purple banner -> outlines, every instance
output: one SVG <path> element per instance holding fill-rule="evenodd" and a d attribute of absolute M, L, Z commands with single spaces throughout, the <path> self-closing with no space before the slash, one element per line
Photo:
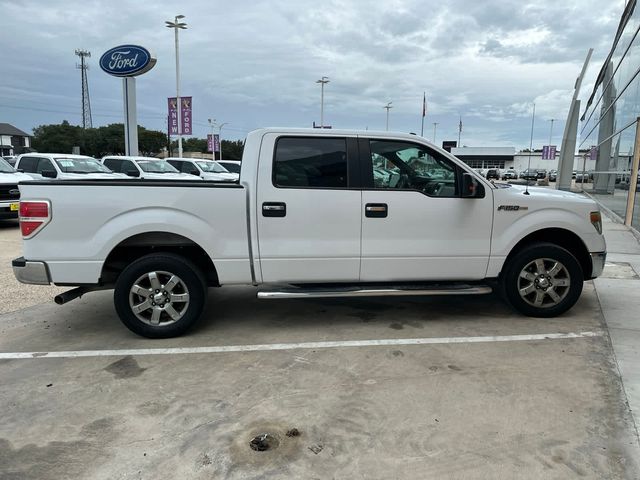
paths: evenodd
<path fill-rule="evenodd" d="M 592 146 L 590 150 L 590 160 L 597 160 L 598 152 L 598 147 L 596 146 Z"/>
<path fill-rule="evenodd" d="M 554 145 L 547 145 L 542 147 L 542 160 L 555 160 L 556 156 L 556 146 Z"/>
<path fill-rule="evenodd" d="M 181 97 L 181 123 L 182 128 L 180 134 L 185 135 L 192 135 L 192 97 Z M 170 97 L 168 100 L 168 111 L 169 131 L 170 135 L 178 135 L 178 115 L 176 97 Z"/>
<path fill-rule="evenodd" d="M 182 97 L 180 98 L 182 106 L 181 108 L 182 118 L 182 135 L 192 135 L 192 97 Z"/>
<path fill-rule="evenodd" d="M 207 138 L 207 144 L 208 152 L 214 152 L 212 151 L 218 152 L 220 151 L 219 136 L 218 134 L 213 135 L 213 146 L 214 150 L 212 150 L 212 135 L 208 133 Z"/>
<path fill-rule="evenodd" d="M 175 97 L 171 98 L 168 98 L 168 129 L 170 135 L 178 135 L 178 122 L 177 107 L 176 98 Z"/>

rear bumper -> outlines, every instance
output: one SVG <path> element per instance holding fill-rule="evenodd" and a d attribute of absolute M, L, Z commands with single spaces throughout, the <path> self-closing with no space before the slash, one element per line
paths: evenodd
<path fill-rule="evenodd" d="M 603 271 L 606 259 L 606 251 L 604 252 L 600 252 L 590 253 L 592 265 L 592 269 L 590 278 L 592 279 L 597 277 L 601 275 Z"/>
<path fill-rule="evenodd" d="M 2 200 L 4 201 L 0 201 L 0 219 L 7 219 L 18 218 L 18 210 L 11 210 L 11 204 L 18 204 L 20 200 L 10 201 L 6 201 Z"/>
<path fill-rule="evenodd" d="M 37 261 L 26 261 L 23 256 L 12 261 L 12 264 L 14 275 L 19 282 L 27 284 L 44 285 L 48 285 L 51 283 L 48 269 L 46 263 Z"/>

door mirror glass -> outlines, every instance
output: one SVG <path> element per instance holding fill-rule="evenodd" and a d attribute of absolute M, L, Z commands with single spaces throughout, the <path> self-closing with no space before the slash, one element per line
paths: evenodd
<path fill-rule="evenodd" d="M 57 172 L 54 170 L 43 170 L 41 173 L 42 176 L 46 178 L 56 178 L 57 176 Z"/>
<path fill-rule="evenodd" d="M 462 183 L 461 198 L 484 198 L 484 188 L 472 174 L 464 172 L 462 176 Z"/>
<path fill-rule="evenodd" d="M 126 170 L 126 175 L 130 177 L 140 177 L 140 172 L 136 169 Z"/>

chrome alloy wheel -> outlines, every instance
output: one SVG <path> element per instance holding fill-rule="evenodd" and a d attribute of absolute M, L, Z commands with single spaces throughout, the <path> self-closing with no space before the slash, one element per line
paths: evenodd
<path fill-rule="evenodd" d="M 533 306 L 539 308 L 549 308 L 557 305 L 568 295 L 571 283 L 570 276 L 566 267 L 560 262 L 556 260 L 547 258 L 539 258 L 527 264 L 522 270 L 519 275 L 518 282 L 518 290 L 520 295 L 524 301 Z"/>
<path fill-rule="evenodd" d="M 181 278 L 169 272 L 163 271 L 153 271 L 144 274 L 136 280 L 130 290 L 129 297 L 129 306 L 138 319 L 149 325 L 156 326 L 164 326 L 179 321 L 185 314 L 189 305 L 189 291 Z"/>

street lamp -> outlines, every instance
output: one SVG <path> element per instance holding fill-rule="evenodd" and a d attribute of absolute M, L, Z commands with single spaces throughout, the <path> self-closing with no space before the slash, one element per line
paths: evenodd
<path fill-rule="evenodd" d="M 182 121 L 180 91 L 179 62 L 179 44 L 178 33 L 179 29 L 187 29 L 187 24 L 183 22 L 179 22 L 179 20 L 185 18 L 184 15 L 176 15 L 173 22 L 169 21 L 165 21 L 166 27 L 175 29 L 175 46 L 176 68 L 176 99 L 177 105 L 178 127 L 178 154 L 179 158 L 182 158 Z"/>
<path fill-rule="evenodd" d="M 221 131 L 223 126 L 228 124 L 228 122 L 223 122 L 225 123 L 221 123 L 218 128 L 219 130 L 219 144 L 220 156 L 220 160 L 224 159 L 223 158 L 222 153 L 222 144 Z"/>
<path fill-rule="evenodd" d="M 434 127 L 433 140 L 434 145 L 436 141 L 436 134 L 437 124 L 438 126 L 439 122 L 433 122 Z"/>
<path fill-rule="evenodd" d="M 388 102 L 386 106 L 382 107 L 385 109 L 386 109 L 386 129 L 388 132 L 389 128 L 389 110 L 394 107 L 392 107 L 392 102 Z"/>
<path fill-rule="evenodd" d="M 549 143 L 548 144 L 550 148 L 552 140 L 553 125 L 556 119 L 552 118 L 551 119 L 547 120 L 551 122 L 550 131 L 549 139 Z"/>
<path fill-rule="evenodd" d="M 324 109 L 324 88 L 325 84 L 330 82 L 328 78 L 329 77 L 324 76 L 315 82 L 321 84 L 321 110 L 320 115 L 321 113 L 320 126 L 322 128 L 324 128 L 323 107 Z"/>

